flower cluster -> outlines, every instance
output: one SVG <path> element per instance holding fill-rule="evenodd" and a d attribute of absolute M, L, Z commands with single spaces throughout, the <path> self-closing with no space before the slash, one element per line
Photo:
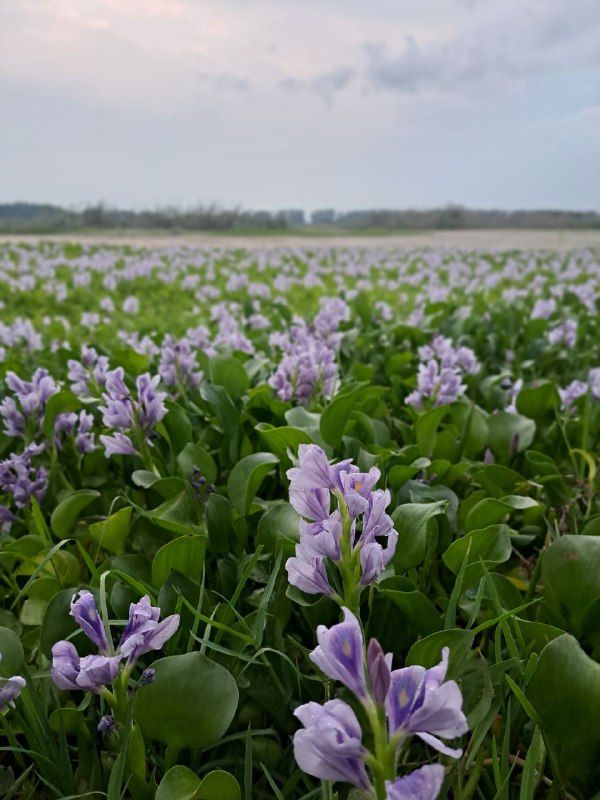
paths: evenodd
<path fill-rule="evenodd" d="M 178 341 L 170 335 L 165 335 L 162 344 L 158 371 L 163 383 L 169 387 L 174 387 L 182 389 L 198 387 L 202 380 L 203 374 L 198 368 L 197 357 L 188 339 L 184 338 Z"/>
<path fill-rule="evenodd" d="M 311 702 L 297 708 L 295 714 L 304 726 L 294 735 L 294 750 L 296 761 L 305 772 L 323 780 L 343 781 L 363 790 L 368 796 L 390 800 L 435 800 L 440 792 L 444 771 L 440 764 L 426 765 L 407 775 L 396 779 L 398 754 L 411 736 L 416 736 L 443 755 L 458 759 L 463 751 L 449 746 L 442 740 L 456 738 L 467 732 L 468 726 L 462 707 L 462 694 L 457 683 L 446 679 L 449 656 L 448 648 L 443 649 L 441 662 L 431 669 L 413 666 L 392 670 L 392 654 L 384 654 L 378 641 L 372 638 L 366 651 L 360 623 L 348 608 L 343 608 L 344 621 L 329 628 L 320 625 L 317 631 L 318 645 L 309 656 L 326 676 L 343 684 L 361 704 L 372 731 L 374 745 L 372 753 L 363 745 L 361 726 L 352 707 L 340 699 L 331 700 L 323 705 Z"/>
<path fill-rule="evenodd" d="M 102 396 L 106 405 L 100 407 L 103 417 L 103 422 L 105 426 L 115 431 L 112 435 L 101 435 L 100 439 L 105 448 L 106 457 L 117 454 L 134 455 L 139 453 L 139 448 L 145 448 L 151 441 L 155 426 L 165 415 L 167 410 L 163 402 L 167 394 L 156 390 L 161 376 L 150 377 L 146 372 L 136 379 L 137 399 L 133 398 L 130 391 L 124 382 L 124 372 L 121 366 L 107 374 L 104 394 Z"/>
<path fill-rule="evenodd" d="M 81 350 L 81 361 L 72 358 L 67 362 L 68 370 L 68 377 L 71 382 L 71 390 L 80 397 L 98 397 L 106 382 L 106 378 L 110 367 L 108 357 L 99 355 L 95 349 L 84 344 Z"/>
<path fill-rule="evenodd" d="M 109 631 L 105 626 L 97 610 L 94 597 L 90 591 L 83 590 L 72 598 L 70 613 L 84 633 L 98 649 L 99 654 L 80 657 L 74 645 L 65 639 L 53 645 L 51 675 L 56 687 L 65 690 L 81 690 L 99 693 L 109 684 L 115 681 L 123 662 L 125 662 L 122 679 L 126 682 L 138 659 L 148 652 L 161 649 L 168 639 L 173 636 L 179 625 L 179 615 L 172 615 L 159 622 L 160 608 L 151 606 L 149 596 L 145 596 L 138 602 L 130 605 L 128 621 L 115 652 Z"/>
<path fill-rule="evenodd" d="M 547 336 L 550 344 L 554 345 L 563 344 L 570 349 L 574 347 L 577 339 L 577 323 L 575 320 L 567 319 L 558 324 L 549 331 Z"/>
<path fill-rule="evenodd" d="M 12 453 L 9 457 L 0 463 L 0 489 L 5 493 L 12 495 L 13 503 L 17 509 L 24 509 L 28 504 L 32 496 L 39 502 L 42 501 L 48 486 L 48 476 L 45 467 L 34 467 L 31 460 L 44 450 L 44 445 L 29 444 L 21 454 Z M 0 518 L 0 524 L 5 524 L 13 520 L 13 516 L 4 506 L 0 506 L 1 511 Z"/>
<path fill-rule="evenodd" d="M 451 403 L 463 396 L 467 387 L 462 381 L 464 374 L 473 375 L 479 371 L 480 365 L 473 351 L 466 346 L 455 349 L 450 339 L 437 335 L 430 344 L 419 348 L 420 362 L 417 377 L 417 388 L 407 396 L 405 402 L 417 409 L 421 410 L 427 406 L 435 407 Z"/>
<path fill-rule="evenodd" d="M 94 423 L 94 419 L 93 415 L 83 410 L 78 415 L 73 412 L 65 413 L 58 415 L 55 424 L 55 442 L 57 447 L 61 448 L 61 434 L 73 435 L 76 449 L 81 454 L 92 452 L 95 448 L 95 435 L 92 431 Z"/>
<path fill-rule="evenodd" d="M 395 552 L 397 537 L 392 521 L 385 511 L 391 500 L 389 490 L 373 490 L 381 474 L 375 466 L 367 473 L 360 472 L 357 466 L 346 460 L 332 465 L 321 447 L 314 445 L 300 445 L 298 459 L 299 466 L 288 470 L 290 503 L 303 519 L 300 523 L 300 538 L 294 557 L 287 560 L 286 567 L 290 583 L 306 593 L 328 595 L 354 606 L 363 587 L 373 582 L 383 571 Z M 336 574 L 327 575 L 327 562 L 336 567 Z M 332 513 L 331 506 L 332 497 L 336 500 L 337 506 Z"/>
<path fill-rule="evenodd" d="M 297 323 L 291 327 L 287 335 L 276 334 L 270 338 L 271 344 L 281 348 L 282 355 L 276 370 L 270 378 L 269 383 L 276 391 L 278 398 L 289 402 L 294 400 L 305 406 L 314 398 L 321 397 L 328 398 L 333 394 L 338 374 L 336 351 L 330 344 L 314 334 L 305 323 Z"/>
<path fill-rule="evenodd" d="M 0 404 L 0 414 L 4 421 L 4 432 L 11 437 L 19 437 L 30 441 L 38 436 L 41 432 L 46 404 L 49 398 L 58 391 L 58 387 L 54 380 L 44 368 L 37 368 L 34 373 L 31 381 L 25 381 L 10 370 L 6 376 L 6 384 L 14 396 L 7 395 Z"/>

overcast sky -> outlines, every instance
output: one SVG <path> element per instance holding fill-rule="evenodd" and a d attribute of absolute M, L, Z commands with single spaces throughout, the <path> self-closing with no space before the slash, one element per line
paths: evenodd
<path fill-rule="evenodd" d="M 454 202 L 476 207 L 600 209 L 600 0 L 2 0 L 0 7 L 0 201 L 44 201 L 70 205 L 99 201 L 121 206 L 188 205 L 213 202 L 255 208 L 429 207 Z"/>

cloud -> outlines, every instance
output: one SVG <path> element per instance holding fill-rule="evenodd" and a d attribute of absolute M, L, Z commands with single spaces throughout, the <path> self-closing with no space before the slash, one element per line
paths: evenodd
<path fill-rule="evenodd" d="M 340 67 L 315 76 L 309 79 L 302 79 L 291 76 L 283 79 L 279 83 L 280 88 L 292 92 L 298 92 L 302 91 L 315 93 L 319 95 L 329 104 L 331 103 L 335 94 L 345 89 L 354 81 L 356 74 L 356 70 L 352 67 Z"/>
<path fill-rule="evenodd" d="M 404 35 L 403 46 L 392 53 L 388 42 L 369 42 L 364 45 L 366 59 L 365 78 L 368 86 L 404 93 L 414 93 L 427 90 L 450 91 L 472 84 L 488 82 L 513 83 L 540 72 L 597 64 L 600 51 L 600 14 L 596 0 L 574 0 L 568 4 L 539 0 L 531 3 L 504 2 L 498 11 L 488 6 L 484 11 L 476 4 L 480 11 L 473 21 L 456 30 L 448 38 L 429 40 L 422 45 L 414 35 Z"/>
<path fill-rule="evenodd" d="M 250 80 L 231 73 L 214 73 L 202 72 L 197 75 L 201 82 L 211 84 L 216 88 L 220 90 L 229 90 L 239 92 L 246 92 L 253 88 L 253 84 Z"/>

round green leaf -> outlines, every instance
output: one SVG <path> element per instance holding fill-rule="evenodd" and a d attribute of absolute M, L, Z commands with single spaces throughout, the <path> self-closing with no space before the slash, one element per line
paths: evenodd
<path fill-rule="evenodd" d="M 155 680 L 137 692 L 134 704 L 134 716 L 144 735 L 177 749 L 186 748 L 204 748 L 215 744 L 223 736 L 230 724 L 236 711 L 239 695 L 238 688 L 231 674 L 223 667 L 198 652 L 191 652 L 186 654 L 167 657 L 154 662 Z"/>

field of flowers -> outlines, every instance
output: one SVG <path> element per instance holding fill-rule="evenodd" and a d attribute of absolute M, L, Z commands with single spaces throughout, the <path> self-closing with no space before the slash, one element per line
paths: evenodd
<path fill-rule="evenodd" d="M 600 798 L 600 503 L 598 493 L 600 413 L 599 259 L 591 250 L 555 253 L 352 248 L 152 249 L 48 243 L 0 246 L 0 526 L 0 798 L 132 798 L 136 800 L 335 800 Z"/>

